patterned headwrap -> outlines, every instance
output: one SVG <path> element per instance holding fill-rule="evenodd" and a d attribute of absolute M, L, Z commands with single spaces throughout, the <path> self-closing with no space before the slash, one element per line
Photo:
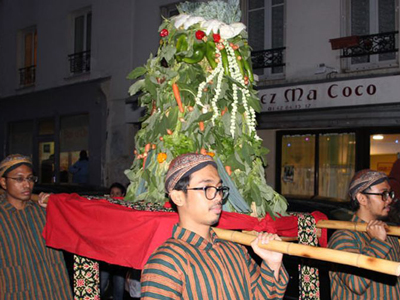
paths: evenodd
<path fill-rule="evenodd" d="M 22 165 L 26 165 L 33 169 L 33 167 L 32 162 L 30 158 L 26 156 L 18 154 L 12 154 L 8 156 L 5 159 L 0 162 L 0 177 L 6 176 L 9 172 L 13 170 Z"/>
<path fill-rule="evenodd" d="M 208 165 L 213 165 L 217 170 L 217 165 L 211 156 L 207 155 L 198 154 L 192 153 L 188 153 L 179 156 L 172 160 L 169 166 L 168 173 L 167 171 L 165 183 L 165 188 L 168 193 L 173 190 L 178 181 L 185 175 L 190 172 L 194 173 L 193 172 L 201 169 Z"/>
<path fill-rule="evenodd" d="M 368 169 L 364 169 L 356 173 L 353 177 L 350 183 L 349 190 L 349 194 L 351 198 L 351 199 L 355 199 L 357 193 L 362 192 L 369 188 L 370 187 L 385 181 L 388 181 L 388 178 L 386 174 L 382 172 L 377 171 Z"/>

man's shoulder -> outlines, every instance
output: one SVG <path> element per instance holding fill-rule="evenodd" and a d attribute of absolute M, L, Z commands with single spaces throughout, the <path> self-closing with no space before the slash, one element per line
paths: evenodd
<path fill-rule="evenodd" d="M 187 243 L 178 239 L 170 238 L 157 248 L 150 257 L 146 265 L 167 265 L 171 268 L 176 270 L 183 269 L 186 264 L 187 264 L 188 260 L 188 256 L 192 251 L 191 246 Z"/>
<path fill-rule="evenodd" d="M 336 230 L 332 235 L 329 240 L 328 246 L 334 241 L 343 241 L 349 239 L 353 239 L 355 240 L 359 238 L 361 233 L 359 232 L 347 230 Z"/>
<path fill-rule="evenodd" d="M 187 243 L 187 242 L 177 239 L 173 238 L 169 238 L 169 239 L 159 246 L 153 254 L 152 256 L 158 255 L 159 256 L 165 255 L 169 253 L 174 253 L 179 254 L 189 252 L 187 251 L 194 247 Z"/>

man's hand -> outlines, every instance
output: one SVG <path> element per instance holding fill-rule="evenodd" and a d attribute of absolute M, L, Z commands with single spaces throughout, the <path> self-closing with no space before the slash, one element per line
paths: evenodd
<path fill-rule="evenodd" d="M 366 230 L 367 230 L 368 235 L 372 238 L 376 238 L 380 240 L 385 241 L 387 237 L 386 226 L 388 225 L 382 221 L 378 220 L 373 220 L 369 222 L 368 222 Z"/>
<path fill-rule="evenodd" d="M 281 241 L 280 237 L 277 234 L 265 233 L 259 233 L 258 237 L 251 243 L 251 245 L 255 253 L 261 258 L 262 258 L 269 267 L 271 269 L 274 271 L 275 278 L 278 280 L 279 276 L 279 273 L 282 263 L 283 254 L 281 253 L 268 250 L 258 247 L 258 243 L 266 245 L 272 240 L 276 240 Z"/>
<path fill-rule="evenodd" d="M 50 195 L 49 193 L 43 193 L 43 192 L 39 194 L 38 199 L 38 204 L 43 207 L 45 208 L 47 207 L 48 199 Z"/>

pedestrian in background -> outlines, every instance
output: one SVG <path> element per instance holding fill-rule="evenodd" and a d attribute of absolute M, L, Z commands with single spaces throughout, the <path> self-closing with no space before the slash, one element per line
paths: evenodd
<path fill-rule="evenodd" d="M 69 168 L 69 172 L 73 174 L 72 182 L 74 183 L 81 184 L 85 184 L 89 182 L 89 160 L 86 150 L 81 150 L 79 160 Z"/>
<path fill-rule="evenodd" d="M 101 297 L 104 298 L 108 288 L 112 287 L 112 300 L 122 300 L 124 297 L 125 283 L 125 279 L 128 269 L 127 267 L 116 265 L 109 264 L 105 262 L 100 262 L 100 287 Z M 115 182 L 110 186 L 110 190 L 109 192 L 111 197 L 114 198 L 124 197 L 126 190 L 122 184 Z"/>

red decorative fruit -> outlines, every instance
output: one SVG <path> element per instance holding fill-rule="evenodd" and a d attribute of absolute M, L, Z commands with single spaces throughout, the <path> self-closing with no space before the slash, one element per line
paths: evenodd
<path fill-rule="evenodd" d="M 205 34 L 203 31 L 199 30 L 197 31 L 196 31 L 195 35 L 198 40 L 202 40 L 204 38 Z"/>
<path fill-rule="evenodd" d="M 213 38 L 215 43 L 216 43 L 220 42 L 221 38 L 222 37 L 218 34 L 213 34 Z"/>
<path fill-rule="evenodd" d="M 160 35 L 161 37 L 165 37 L 169 35 L 169 31 L 167 29 L 163 29 L 162 31 L 161 29 Z"/>

